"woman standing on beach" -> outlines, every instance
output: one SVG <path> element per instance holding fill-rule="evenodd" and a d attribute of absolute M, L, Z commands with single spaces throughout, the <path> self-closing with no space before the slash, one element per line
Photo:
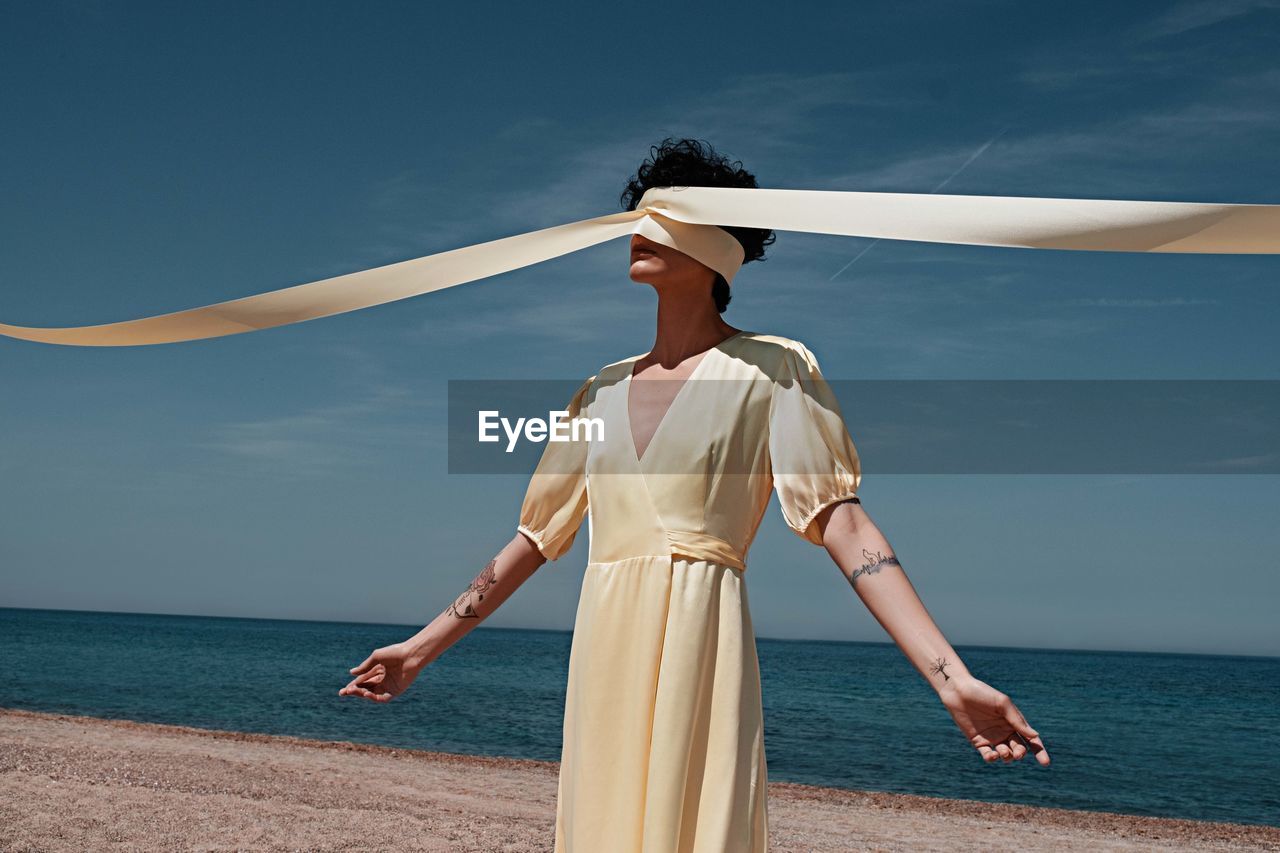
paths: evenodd
<path fill-rule="evenodd" d="M 859 597 L 937 694 L 965 736 L 986 761 L 1016 761 L 1031 751 L 1042 765 L 1050 762 L 1043 743 L 1007 695 L 972 676 L 928 614 L 889 545 L 857 498 L 861 466 L 833 395 L 808 347 L 790 338 L 736 329 L 722 321 L 730 286 L 722 274 L 685 253 L 637 233 L 632 235 L 630 278 L 653 286 L 658 295 L 656 338 L 652 351 L 607 365 L 581 385 L 568 408 L 570 417 L 600 418 L 606 427 L 602 440 L 548 444 L 526 494 L 516 535 L 439 617 L 407 641 L 377 650 L 350 671 L 354 678 L 339 693 L 386 703 L 406 689 L 421 670 L 500 606 L 540 565 L 568 551 L 587 512 L 592 516 L 590 554 L 577 612 L 570 655 L 554 848 L 562 853 L 670 853 L 674 851 L 763 851 L 767 849 L 766 770 L 759 668 L 745 582 L 746 554 L 773 491 L 791 530 L 827 551 Z M 757 187 L 755 177 L 696 140 L 668 140 L 657 146 L 626 187 L 622 204 L 633 211 L 646 189 L 683 186 Z M 774 236 L 768 229 L 726 228 L 747 261 L 760 260 Z"/>

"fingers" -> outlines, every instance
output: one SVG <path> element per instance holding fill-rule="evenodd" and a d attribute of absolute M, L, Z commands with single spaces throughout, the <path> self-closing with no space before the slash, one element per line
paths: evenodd
<path fill-rule="evenodd" d="M 1027 751 L 1025 747 L 1017 740 L 1017 736 L 1011 734 L 1009 742 L 1002 741 L 974 744 L 985 762 L 990 763 L 1001 761 L 1008 763 L 1019 760 L 1024 757 Z"/>
<path fill-rule="evenodd" d="M 355 677 L 348 683 L 348 687 L 361 686 L 372 684 L 377 684 L 380 680 L 380 674 L 376 673 L 365 673 Z"/>
<path fill-rule="evenodd" d="M 355 675 L 361 674 L 375 665 L 378 652 L 375 650 L 360 664 L 348 671 L 350 674 Z"/>
<path fill-rule="evenodd" d="M 393 694 L 387 691 L 376 692 L 369 687 L 377 688 L 381 687 L 387 676 L 387 669 L 378 663 L 371 672 L 365 672 L 357 676 L 344 687 L 339 690 L 338 695 L 343 696 L 348 695 L 361 697 L 380 702 L 386 702 L 393 698 Z"/>
<path fill-rule="evenodd" d="M 375 678 L 357 678 L 339 690 L 337 695 L 344 696 L 357 696 L 380 702 L 386 702 L 393 698 L 393 694 L 384 690 L 380 692 L 374 689 L 370 689 L 369 685 L 376 688 L 380 686 L 382 679 L 380 675 Z"/>
<path fill-rule="evenodd" d="M 983 742 L 973 744 L 986 763 L 990 763 L 999 760 L 1006 762 L 1018 761 L 1025 757 L 1028 751 L 1034 753 L 1038 762 L 1044 766 L 1048 766 L 1050 762 L 1047 751 L 1038 736 L 1034 738 L 1024 738 L 1012 731 L 1006 739 L 992 743 L 983 738 Z"/>
<path fill-rule="evenodd" d="M 379 665 L 372 671 L 356 677 L 353 681 L 362 686 L 376 686 L 382 684 L 387 675 L 385 667 Z"/>
<path fill-rule="evenodd" d="M 1011 701 L 1006 709 L 1005 716 L 1006 720 L 1014 729 L 1018 733 L 1027 738 L 1038 737 L 1038 732 L 1030 726 L 1018 708 Z"/>
<path fill-rule="evenodd" d="M 1015 731 L 1007 731 L 1003 734 L 988 729 L 987 733 L 976 735 L 972 742 L 986 763 L 1001 761 L 1007 763 L 1020 760 L 1026 756 L 1029 751 L 1035 754 L 1037 761 L 1046 767 L 1049 763 L 1048 754 L 1038 736 L 1034 738 L 1025 738 Z"/>
<path fill-rule="evenodd" d="M 1044 767 L 1050 765 L 1050 758 L 1046 748 L 1040 738 L 1037 736 L 1030 738 L 1026 738 L 1027 744 L 1030 749 L 1035 755 L 1037 762 Z"/>
<path fill-rule="evenodd" d="M 1036 730 L 1030 726 L 1018 708 L 1010 702 L 1006 712 L 1006 719 L 1013 727 L 1015 732 L 1023 738 L 1034 754 L 1039 764 L 1046 767 L 1051 763 L 1047 751 Z M 1021 758 L 1022 754 L 1016 757 Z"/>
<path fill-rule="evenodd" d="M 366 688 L 356 685 L 349 685 L 339 690 L 339 695 L 349 695 L 362 697 L 373 701 L 386 703 L 392 699 L 392 694 L 384 692 L 382 693 L 376 693 Z"/>

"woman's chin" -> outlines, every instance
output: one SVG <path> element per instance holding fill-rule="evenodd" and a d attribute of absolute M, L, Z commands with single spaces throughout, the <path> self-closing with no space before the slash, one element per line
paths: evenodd
<path fill-rule="evenodd" d="M 656 273 L 643 259 L 630 264 L 629 277 L 634 281 L 638 283 L 650 284 Z"/>

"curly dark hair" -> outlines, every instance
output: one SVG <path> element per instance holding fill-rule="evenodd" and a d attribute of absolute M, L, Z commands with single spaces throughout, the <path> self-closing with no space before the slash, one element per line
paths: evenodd
<path fill-rule="evenodd" d="M 675 139 L 668 137 L 650 149 L 650 157 L 642 163 L 621 194 L 621 203 L 625 210 L 635 210 L 645 191 L 652 187 L 675 187 L 696 186 L 758 188 L 756 177 L 744 169 L 740 161 L 732 161 L 717 152 L 704 140 L 688 138 Z M 744 249 L 744 262 L 766 260 L 764 249 L 775 241 L 776 237 L 771 229 L 732 227 L 725 226 L 725 230 L 737 239 Z M 731 298 L 729 284 L 718 272 L 711 290 L 718 312 L 725 312 Z"/>

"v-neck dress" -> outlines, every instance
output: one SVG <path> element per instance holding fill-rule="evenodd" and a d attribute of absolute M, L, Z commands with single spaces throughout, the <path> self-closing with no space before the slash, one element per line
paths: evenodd
<path fill-rule="evenodd" d="M 571 418 L 599 419 L 604 435 L 581 430 L 577 441 L 548 442 L 524 498 L 518 528 L 552 561 L 569 549 L 585 516 L 589 519 L 589 554 L 578 603 L 569 662 L 555 832 L 556 853 L 756 853 L 767 849 L 766 769 L 760 675 L 745 579 L 747 553 L 772 494 L 776 491 L 787 526 L 810 542 L 822 544 L 814 519 L 825 506 L 856 496 L 860 478 L 859 459 L 832 391 L 811 352 L 797 340 L 741 331 L 705 353 L 678 391 L 641 456 L 637 455 L 627 408 L 635 356 L 607 365 L 580 386 L 567 409 Z"/>

